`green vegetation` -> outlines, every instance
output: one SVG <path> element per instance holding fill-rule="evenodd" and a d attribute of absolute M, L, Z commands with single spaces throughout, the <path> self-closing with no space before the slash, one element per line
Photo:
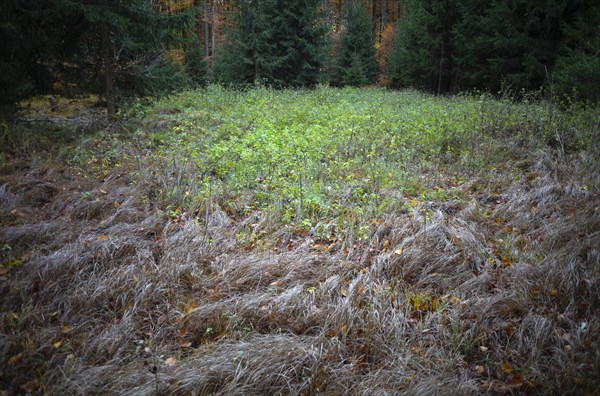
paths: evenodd
<path fill-rule="evenodd" d="M 189 92 L 159 101 L 149 112 L 149 120 L 167 122 L 170 128 L 153 132 L 146 139 L 152 143 L 159 166 L 151 171 L 159 174 L 169 163 L 186 169 L 177 185 L 167 184 L 161 189 L 168 201 L 189 211 L 202 213 L 209 202 L 242 217 L 255 210 L 274 212 L 287 223 L 334 224 L 338 232 L 361 227 L 405 208 L 410 200 L 424 201 L 451 195 L 453 180 L 462 174 L 486 176 L 508 168 L 507 156 L 525 157 L 549 144 L 560 144 L 555 131 L 565 129 L 567 125 L 580 131 L 590 131 L 594 122 L 583 109 L 563 114 L 543 104 L 514 104 L 509 101 L 495 101 L 485 95 L 438 98 L 413 91 L 396 92 L 379 89 L 338 89 L 321 87 L 313 91 L 278 91 L 265 88 L 253 89 L 243 93 L 212 86 L 206 91 Z M 582 132 L 568 140 L 568 147 L 589 148 L 592 143 L 592 135 Z"/>

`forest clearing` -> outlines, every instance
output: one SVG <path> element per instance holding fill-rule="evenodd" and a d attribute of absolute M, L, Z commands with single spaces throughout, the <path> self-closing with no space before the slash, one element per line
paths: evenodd
<path fill-rule="evenodd" d="M 107 126 L 77 111 L 51 119 L 32 115 L 36 101 L 18 125 L 2 125 L 0 161 L 0 388 L 2 394 L 283 395 L 552 394 L 597 395 L 600 383 L 600 116 L 597 106 L 574 103 L 564 106 L 533 98 L 516 101 L 475 93 L 443 97 L 410 90 L 318 86 L 314 89 L 276 90 L 259 86 L 240 91 L 212 85 L 129 107 L 120 122 Z M 65 102 L 58 102 L 58 111 L 67 111 Z"/>

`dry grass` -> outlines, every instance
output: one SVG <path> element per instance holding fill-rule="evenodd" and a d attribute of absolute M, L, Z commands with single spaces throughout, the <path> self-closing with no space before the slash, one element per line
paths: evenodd
<path fill-rule="evenodd" d="M 243 395 L 276 394 L 304 395 L 481 394 L 595 394 L 600 387 L 600 212 L 600 170 L 597 156 L 584 152 L 566 158 L 544 153 L 531 165 L 528 181 L 498 181 L 506 196 L 489 198 L 463 187 L 472 199 L 464 204 L 450 203 L 437 208 L 414 207 L 412 212 L 388 217 L 357 254 L 341 248 L 328 253 L 304 242 L 289 248 L 249 250 L 236 236 L 243 227 L 272 228 L 273 220 L 263 213 L 254 213 L 252 220 L 234 221 L 216 207 L 197 218 L 174 218 L 142 201 L 151 185 L 128 185 L 121 179 L 85 180 L 59 166 L 27 168 L 0 180 L 0 201 L 2 262 L 16 264 L 2 275 L 0 327 L 0 386 L 6 394 L 136 394 Z M 274 231 L 274 236 L 287 236 L 286 231 Z"/>

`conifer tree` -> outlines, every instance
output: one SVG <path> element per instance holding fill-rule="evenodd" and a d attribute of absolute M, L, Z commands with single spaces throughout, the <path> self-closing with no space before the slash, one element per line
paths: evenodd
<path fill-rule="evenodd" d="M 233 29 L 229 32 L 227 42 L 219 51 L 213 71 L 219 82 L 232 84 L 260 82 L 280 86 L 303 86 L 315 84 L 318 80 L 325 52 L 325 28 L 320 22 L 318 12 L 320 0 L 262 0 L 258 1 L 240 0 L 237 2 L 239 11 Z"/>
<path fill-rule="evenodd" d="M 204 54 L 202 50 L 200 42 L 195 33 L 189 41 L 189 42 L 185 52 L 185 65 L 187 74 L 195 86 L 205 86 L 207 83 L 207 63 L 204 58 Z"/>
<path fill-rule="evenodd" d="M 407 13 L 404 20 L 399 24 L 398 35 L 395 46 L 392 52 L 389 68 L 389 77 L 390 85 L 394 87 L 411 86 L 439 93 L 449 90 L 452 86 L 453 60 L 452 26 L 456 17 L 455 10 L 452 0 L 438 0 L 427 2 L 415 0 L 406 2 Z"/>
<path fill-rule="evenodd" d="M 556 86 L 556 95 L 574 95 L 573 99 L 581 99 L 595 101 L 600 100 L 600 4 L 590 0 L 580 3 L 581 7 L 576 12 L 570 22 L 562 25 L 565 38 L 562 43 L 561 53 L 557 60 L 553 75 L 553 82 Z"/>
<path fill-rule="evenodd" d="M 365 81 L 361 85 L 375 82 L 378 67 L 374 43 L 373 30 L 373 24 L 366 11 L 366 6 L 362 0 L 354 0 L 349 4 L 348 13 L 345 23 L 345 31 L 342 37 L 342 43 L 341 50 L 336 61 L 336 72 L 333 78 L 333 84 L 344 84 L 355 85 L 360 81 Z M 360 77 L 355 74 L 361 70 L 364 72 L 364 76 Z M 352 75 L 351 81 L 346 79 Z M 351 74 L 348 69 L 352 69 Z"/>
<path fill-rule="evenodd" d="M 344 85 L 355 86 L 363 86 L 368 84 L 367 75 L 363 62 L 357 54 L 353 54 L 351 62 L 349 67 L 344 72 L 343 79 Z"/>
<path fill-rule="evenodd" d="M 496 92 L 502 89 L 515 93 L 522 89 L 534 90 L 548 84 L 552 69 L 559 53 L 564 36 L 563 28 L 578 10 L 582 2 L 571 2 L 570 7 L 563 0 L 550 0 L 542 2 L 533 2 L 525 0 L 499 1 L 456 0 L 459 17 L 453 28 L 454 52 L 453 58 L 456 64 L 456 86 L 462 89 L 475 87 L 492 90 Z"/>
<path fill-rule="evenodd" d="M 273 16 L 274 33 L 273 37 L 274 51 L 272 55 L 271 80 L 275 85 L 312 86 L 318 82 L 326 54 L 326 47 L 325 38 L 326 28 L 322 22 L 319 10 L 322 0 L 276 0 L 276 7 L 277 11 Z"/>

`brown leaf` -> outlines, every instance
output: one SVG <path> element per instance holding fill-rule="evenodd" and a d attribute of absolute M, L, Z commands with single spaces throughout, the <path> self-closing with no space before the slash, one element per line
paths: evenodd
<path fill-rule="evenodd" d="M 187 348 L 191 347 L 192 344 L 191 341 L 187 340 L 182 340 L 181 343 L 181 347 L 183 348 Z"/>
<path fill-rule="evenodd" d="M 510 363 L 508 362 L 506 362 L 502 364 L 502 371 L 505 373 L 512 373 L 513 369 Z"/>
<path fill-rule="evenodd" d="M 475 372 L 476 370 L 477 374 L 481 375 L 485 373 L 485 367 L 481 365 L 476 365 L 475 368 Z"/>
<path fill-rule="evenodd" d="M 524 382 L 524 380 L 522 374 L 518 373 L 517 373 L 508 381 L 508 385 L 512 388 L 517 388 L 522 386 Z"/>
<path fill-rule="evenodd" d="M 165 364 L 169 367 L 173 367 L 176 366 L 177 362 L 176 358 L 172 357 L 170 357 L 165 360 Z"/>

